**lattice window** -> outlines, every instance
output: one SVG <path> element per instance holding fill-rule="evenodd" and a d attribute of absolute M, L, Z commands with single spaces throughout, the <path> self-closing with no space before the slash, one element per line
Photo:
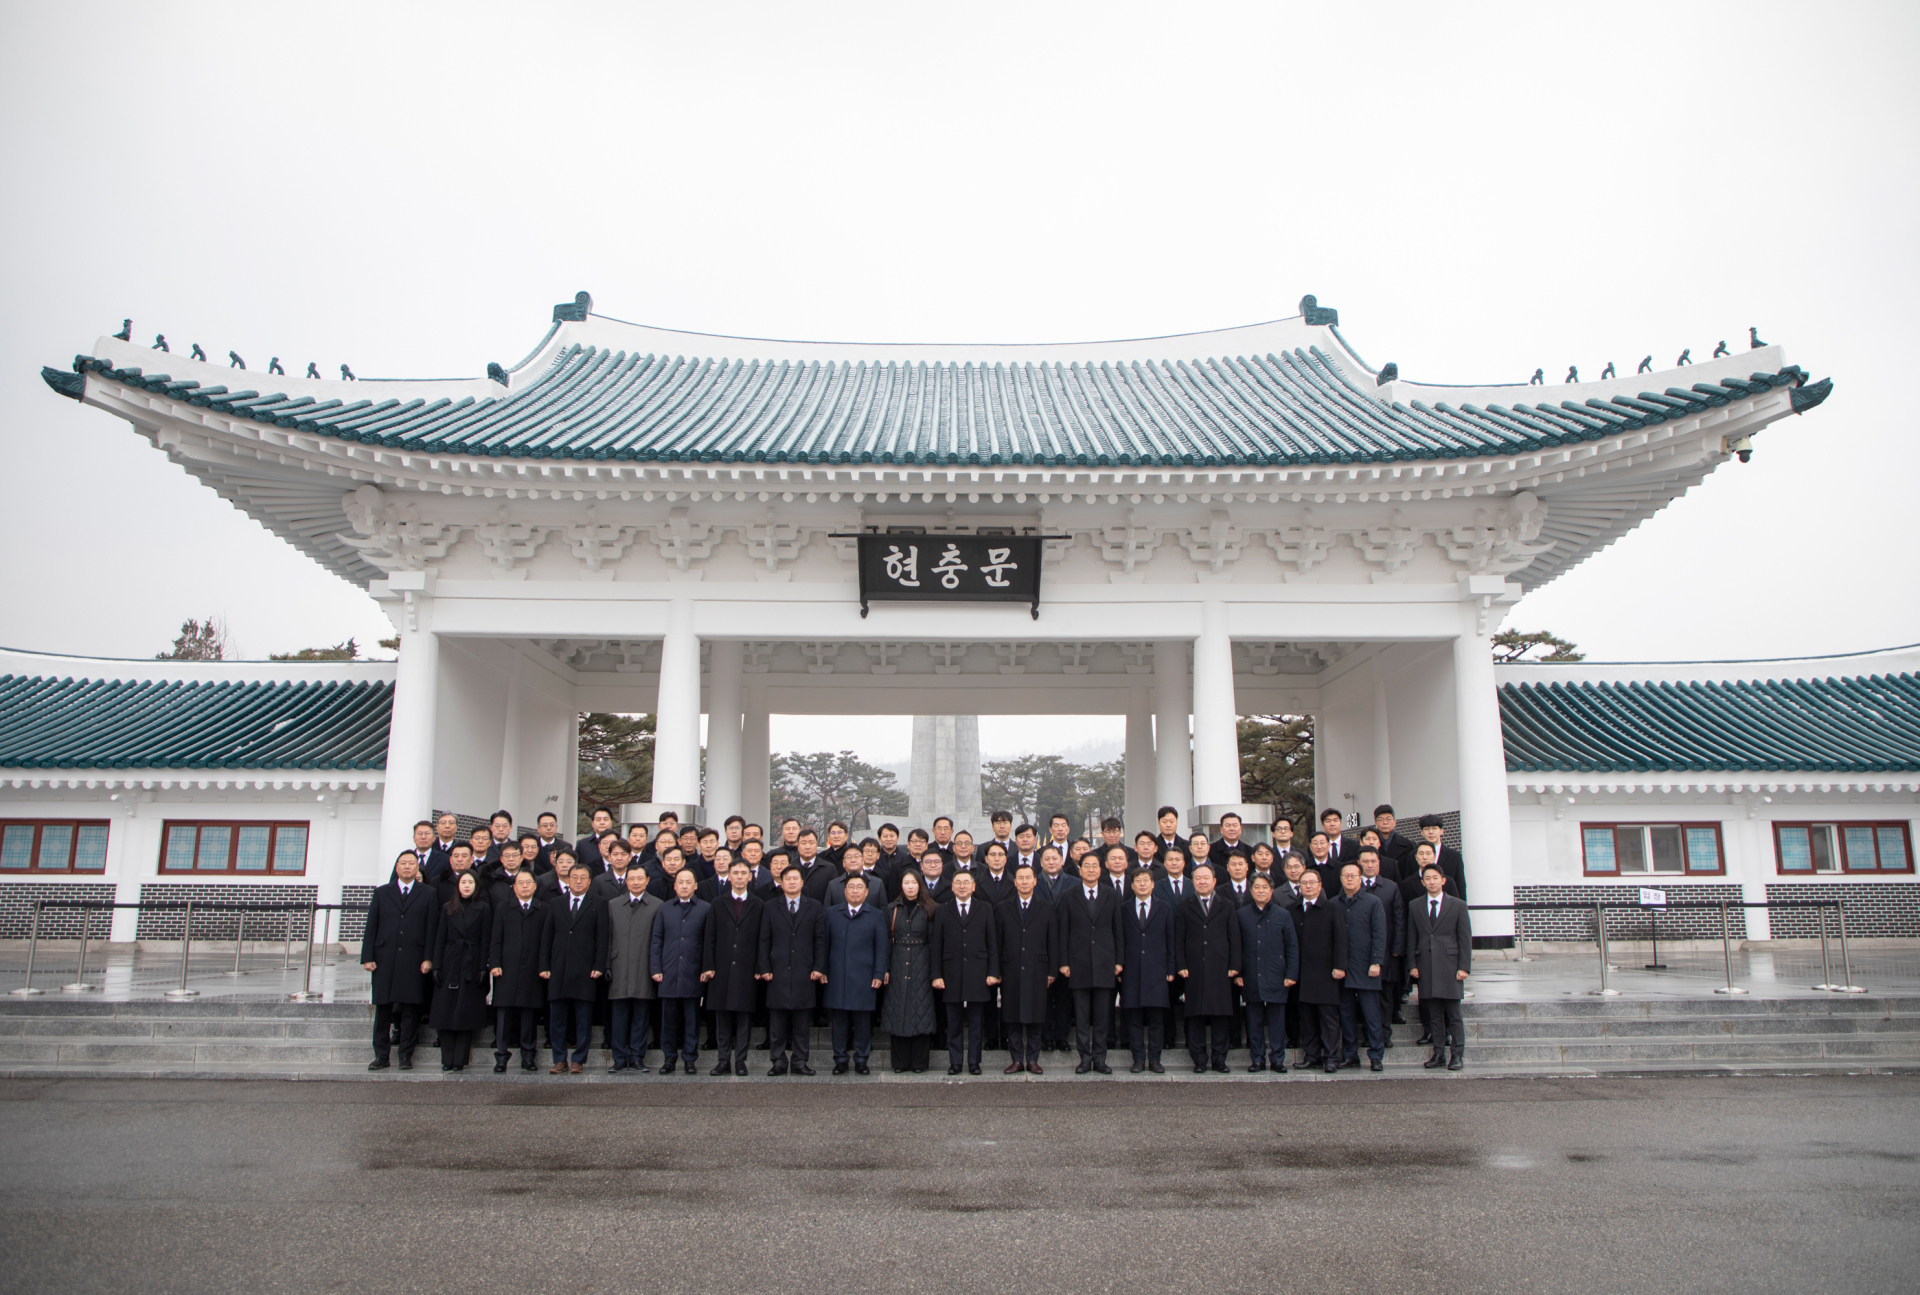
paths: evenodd
<path fill-rule="evenodd" d="M 252 876 L 303 876 L 310 832 L 308 822 L 216 822 L 171 820 L 164 822 L 160 869 L 163 874 L 189 873 Z"/>
<path fill-rule="evenodd" d="M 104 870 L 109 826 L 106 821 L 62 820 L 0 820 L 0 873 L 49 872 L 97 873 Z"/>
<path fill-rule="evenodd" d="M 1724 875 L 1725 867 L 1718 822 L 1699 823 L 1582 823 L 1581 829 L 1584 875 L 1597 877 Z"/>

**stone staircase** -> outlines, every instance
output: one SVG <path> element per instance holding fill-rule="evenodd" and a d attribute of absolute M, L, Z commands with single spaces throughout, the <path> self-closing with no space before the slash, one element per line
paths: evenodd
<path fill-rule="evenodd" d="M 1583 999 L 1466 1005 L 1469 1073 L 1547 1075 L 1691 1071 L 1920 1070 L 1920 997 L 1836 997 L 1777 999 Z M 372 1009 L 364 1004 L 305 1004 L 238 1000 L 98 1002 L 51 996 L 37 1000 L 0 1000 L 0 1077 L 365 1077 Z M 1395 1027 L 1395 1048 L 1387 1053 L 1387 1075 L 1427 1075 L 1420 1065 L 1427 1052 L 1414 1044 L 1417 1025 Z M 432 1031 L 424 1029 L 416 1076 L 440 1078 Z M 491 1075 L 489 1032 L 482 1032 L 465 1078 Z M 1072 1075 L 1066 1054 L 1044 1054 L 1048 1078 Z M 1189 1074 L 1183 1048 L 1172 1047 L 1165 1058 L 1171 1077 Z M 814 1031 L 814 1061 L 831 1057 L 827 1030 Z M 885 1073 L 886 1036 L 876 1033 L 876 1073 Z M 944 1047 L 936 1046 L 929 1075 L 944 1079 Z M 608 1054 L 596 1048 L 587 1073 L 604 1073 Z M 1230 1059 L 1236 1075 L 1246 1079 L 1242 1050 Z M 755 1053 L 749 1064 L 756 1077 L 764 1072 L 764 1055 Z M 1125 1049 L 1111 1059 L 1125 1075 Z"/>

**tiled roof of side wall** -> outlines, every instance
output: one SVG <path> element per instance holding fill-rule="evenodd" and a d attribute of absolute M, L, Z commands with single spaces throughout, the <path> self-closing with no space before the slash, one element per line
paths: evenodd
<path fill-rule="evenodd" d="M 643 354 L 575 345 L 523 388 L 488 398 L 327 401 L 213 387 L 77 356 L 75 369 L 230 415 L 302 432 L 427 454 L 670 462 L 881 463 L 1209 467 L 1401 462 L 1529 452 L 1652 426 L 1801 380 L 1799 369 L 1623 397 L 1502 406 L 1384 403 L 1349 379 L 1318 347 L 1255 355 L 1149 361 L 990 364 L 737 360 Z"/>
<path fill-rule="evenodd" d="M 1874 773 L 1920 771 L 1920 674 L 1907 673 L 1856 677 L 1704 683 L 1589 682 L 1505 684 L 1499 695 L 1509 772 L 1651 773 L 1704 771 Z"/>
<path fill-rule="evenodd" d="M 174 682 L 103 680 L 0 675 L 0 768 L 373 769 L 385 768 L 393 686 L 384 682 Z"/>

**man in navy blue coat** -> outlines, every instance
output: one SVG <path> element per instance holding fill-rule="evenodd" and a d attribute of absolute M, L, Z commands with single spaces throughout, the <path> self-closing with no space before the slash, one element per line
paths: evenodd
<path fill-rule="evenodd" d="M 877 992 L 889 968 L 890 944 L 886 918 L 879 906 L 868 903 L 868 885 L 864 876 L 849 877 L 845 890 L 846 904 L 827 909 L 827 972 L 824 999 L 831 1023 L 835 1076 L 848 1072 L 850 1059 L 856 1074 L 870 1074 L 871 1019 L 877 1003 Z"/>
<path fill-rule="evenodd" d="M 695 894 L 700 885 L 691 867 L 684 867 L 674 875 L 674 898 L 664 904 L 651 932 L 650 963 L 662 1008 L 661 1043 L 663 1052 L 662 1075 L 674 1073 L 677 1063 L 684 1058 L 687 1075 L 696 1074 L 699 1033 L 699 997 L 702 985 L 712 974 L 705 961 L 706 948 L 705 929 L 711 906 Z"/>
<path fill-rule="evenodd" d="M 1358 1067 L 1359 1023 L 1364 1022 L 1370 1066 L 1375 1073 L 1383 1069 L 1384 1038 L 1381 1014 L 1381 973 L 1387 954 L 1390 924 L 1380 899 L 1362 886 L 1362 870 L 1359 862 L 1349 861 L 1340 867 L 1341 891 L 1335 902 L 1345 911 L 1347 922 L 1347 974 L 1340 986 L 1340 1009 L 1344 1047 L 1342 1067 Z"/>
<path fill-rule="evenodd" d="M 1238 982 L 1245 990 L 1251 1073 L 1269 1070 L 1285 1075 L 1287 1038 L 1286 1009 L 1290 991 L 1299 977 L 1299 941 L 1292 910 L 1273 900 L 1274 888 L 1270 877 L 1258 874 L 1248 883 L 1252 901 L 1235 911 L 1240 928 L 1243 970 Z"/>

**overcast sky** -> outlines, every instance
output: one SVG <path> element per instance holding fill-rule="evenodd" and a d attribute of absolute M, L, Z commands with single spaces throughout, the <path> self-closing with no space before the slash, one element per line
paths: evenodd
<path fill-rule="evenodd" d="M 1343 332 L 1366 358 L 1420 380 L 1481 383 L 1702 355 L 1753 326 L 1836 391 L 1815 415 L 1778 424 L 1688 498 L 1514 609 L 1509 626 L 1557 630 L 1600 659 L 1725 658 L 1850 651 L 1920 641 L 1912 487 L 1920 461 L 1910 391 L 1915 353 L 1920 23 L 1913 5 L 1300 6 L 1112 5 L 215 6 L 7 4 L 0 42 L 0 166 L 9 180 L 0 265 L 7 645 L 80 654 L 151 656 L 189 615 L 223 614 L 247 656 L 392 631 L 368 596 L 317 567 L 184 475 L 121 423 L 53 395 L 38 378 L 132 316 L 136 335 L 294 365 L 350 363 L 361 376 L 459 376 L 518 361 L 544 334 L 551 305 L 585 287 L 602 313 L 653 324 L 730 334 L 873 341 L 1047 341 L 1166 334 L 1290 316 L 1308 291 L 1340 310 Z"/>

